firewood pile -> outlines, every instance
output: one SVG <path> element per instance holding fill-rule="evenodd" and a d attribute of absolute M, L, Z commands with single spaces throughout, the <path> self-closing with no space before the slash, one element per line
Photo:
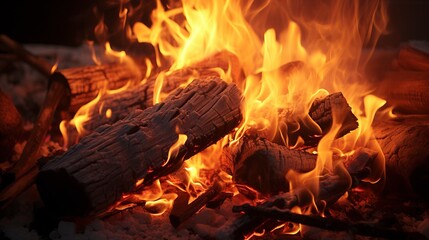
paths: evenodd
<path fill-rule="evenodd" d="M 243 99 L 243 74 L 235 54 L 224 51 L 186 68 L 167 73 L 161 86 L 166 96 L 161 102 L 153 104 L 160 72 L 152 72 L 145 82 L 140 82 L 146 69 L 145 62 L 136 60 L 134 66 L 116 63 L 93 66 L 80 66 L 56 70 L 42 58 L 36 57 L 5 36 L 1 36 L 2 49 L 7 49 L 8 54 L 28 63 L 49 80 L 44 101 L 31 130 L 24 130 L 22 117 L 6 94 L 0 91 L 0 136 L 2 169 L 1 174 L 0 210 L 2 216 L 11 215 L 18 199 L 37 189 L 37 196 L 31 195 L 47 217 L 35 219 L 36 225 L 44 225 L 39 221 L 61 222 L 60 235 L 66 232 L 64 222 L 74 222 L 74 230 L 83 232 L 95 221 L 115 221 L 134 212 L 157 212 L 146 200 L 138 199 L 133 195 L 180 174 L 186 161 L 219 141 L 225 141 L 236 132 L 244 118 Z M 297 223 L 308 239 L 317 239 L 316 235 L 322 233 L 329 237 L 362 236 L 377 238 L 424 239 L 429 223 L 423 221 L 429 211 L 424 203 L 429 197 L 425 188 L 429 174 L 429 120 L 427 116 L 429 107 L 429 55 L 410 46 L 401 48 L 389 71 L 377 85 L 377 94 L 393 106 L 397 118 L 389 119 L 380 114 L 373 122 L 374 134 L 384 155 L 386 172 L 380 183 L 373 186 L 365 181 L 372 173 L 377 158 L 384 157 L 370 148 L 357 148 L 352 155 L 332 155 L 333 161 L 343 170 L 322 172 L 318 181 L 319 192 L 316 196 L 307 188 L 291 188 L 284 174 L 290 171 L 307 174 L 316 167 L 318 155 L 307 149 L 315 149 L 339 119 L 341 124 L 333 139 L 340 139 L 359 128 L 357 119 L 343 94 L 339 91 L 316 99 L 311 103 L 307 117 L 316 127 L 303 124 L 299 131 L 287 132 L 289 139 L 295 143 L 303 139 L 305 144 L 293 149 L 283 144 L 284 137 L 278 135 L 269 141 L 264 134 L 249 130 L 233 144 L 226 144 L 214 161 L 219 162 L 219 169 L 210 173 L 210 183 L 190 200 L 191 196 L 170 186 L 170 191 L 177 194 L 171 209 L 165 213 L 175 232 L 190 228 L 198 237 L 216 239 L 243 239 L 265 231 L 265 240 L 297 236 L 278 229 L 280 225 L 296 229 Z M 57 128 L 59 111 L 71 115 L 98 95 L 98 90 L 107 83 L 107 89 L 117 89 L 129 84 L 129 88 L 119 93 L 102 95 L 89 115 L 90 119 L 84 123 L 85 133 L 78 134 L 76 128 L 66 127 L 69 148 L 53 151 L 42 157 L 41 149 L 46 147 L 46 138 L 60 139 Z M 287 126 L 292 113 L 279 108 L 279 126 Z M 403 220 L 399 215 L 405 215 L 422 224 L 398 228 Z M 232 80 L 227 82 L 213 68 L 232 71 Z M 302 63 L 296 62 L 283 66 L 283 71 L 299 71 Z M 317 212 L 301 213 L 295 209 L 310 209 L 310 205 L 324 210 L 323 218 Z M 14 153 L 14 146 L 24 140 L 27 142 L 20 155 Z M 420 213 L 408 216 L 407 208 Z M 150 229 L 151 220 L 143 220 L 144 224 Z M 213 221 L 201 220 L 207 213 Z M 384 214 L 395 208 L 395 213 Z M 231 193 L 233 187 L 239 191 Z"/>

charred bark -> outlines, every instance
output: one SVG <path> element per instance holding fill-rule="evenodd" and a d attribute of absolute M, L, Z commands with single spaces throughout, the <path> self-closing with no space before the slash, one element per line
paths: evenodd
<path fill-rule="evenodd" d="M 183 161 L 209 146 L 233 130 L 238 125 L 242 118 L 240 109 L 241 95 L 239 89 L 233 84 L 228 84 L 217 79 L 206 81 L 195 81 L 184 89 L 179 89 L 162 103 L 153 106 L 144 110 L 136 110 L 123 119 L 111 125 L 104 125 L 98 128 L 91 134 L 85 137 L 76 145 L 63 155 L 52 160 L 43 167 L 36 181 L 41 196 L 47 207 L 62 216 L 78 217 L 101 212 L 121 198 L 122 194 L 131 191 L 135 186 L 137 180 L 143 178 L 152 178 L 148 175 L 159 177 L 180 165 Z M 186 142 L 178 148 L 176 154 L 172 154 L 171 159 L 167 160 L 169 149 L 178 139 L 178 134 L 185 134 L 187 138 Z"/>
<path fill-rule="evenodd" d="M 429 194 L 427 190 L 426 185 L 429 179 L 429 127 L 427 118 L 408 117 L 395 120 L 376 121 L 374 125 L 374 134 L 385 156 L 386 166 L 386 192 L 390 193 L 412 195 L 416 193 L 421 196 L 429 199 Z"/>
<path fill-rule="evenodd" d="M 298 137 L 302 137 L 305 142 L 305 146 L 316 146 L 322 137 L 329 132 L 335 120 L 335 124 L 341 124 L 340 128 L 336 134 L 336 138 L 340 138 L 358 127 L 357 119 L 352 112 L 351 109 L 342 93 L 338 92 L 329 95 L 323 98 L 316 99 L 311 106 L 308 113 L 309 118 L 301 119 L 298 120 L 299 128 L 297 131 L 291 131 L 288 125 L 297 124 L 289 120 L 295 118 L 286 110 L 282 111 L 280 115 L 280 130 L 287 133 L 289 140 L 289 145 L 294 145 Z M 277 137 L 275 142 L 280 143 L 279 137 Z"/>
<path fill-rule="evenodd" d="M 429 114 L 429 72 L 401 71 L 392 71 L 386 73 L 382 81 L 377 88 L 377 95 L 386 100 L 389 105 L 393 106 L 396 111 L 404 113 Z"/>
<path fill-rule="evenodd" d="M 290 149 L 287 147 L 270 142 L 266 139 L 244 136 L 237 145 L 225 148 L 222 157 L 223 168 L 233 176 L 235 182 L 247 185 L 263 193 L 274 194 L 281 192 L 285 192 L 289 190 L 289 184 L 285 177 L 287 172 L 291 170 L 302 173 L 312 171 L 316 165 L 317 155 L 303 151 Z M 355 181 L 365 178 L 368 173 L 366 172 L 368 164 L 374 160 L 378 153 L 368 149 L 361 148 L 348 158 L 340 158 L 335 156 L 336 160 L 343 161 L 348 172 L 353 176 Z"/>
<path fill-rule="evenodd" d="M 157 74 L 133 87 L 129 87 L 123 91 L 111 94 L 104 94 L 100 97 L 99 101 L 92 106 L 88 113 L 88 121 L 82 124 L 88 134 L 98 127 L 104 124 L 111 124 L 125 117 L 128 113 L 138 109 L 145 109 L 153 105 L 154 89 L 158 76 Z M 181 84 L 185 84 L 190 80 L 196 78 L 205 78 L 215 76 L 221 77 L 216 68 L 222 69 L 223 72 L 231 71 L 231 77 L 234 82 L 239 82 L 241 78 L 241 69 L 237 57 L 231 53 L 226 51 L 222 51 L 190 66 L 179 70 L 174 71 L 165 75 L 162 81 L 162 93 L 167 94 L 178 88 Z M 77 89 L 86 89 L 81 87 L 79 81 L 75 81 L 67 77 L 72 84 L 78 97 L 72 97 L 72 101 L 71 110 L 75 110 L 83 104 L 81 103 L 86 103 L 96 97 L 93 93 L 92 98 L 81 101 L 83 92 Z M 131 70 L 126 71 L 127 68 L 121 68 L 118 66 L 114 66 L 119 72 L 111 78 L 114 79 L 113 84 L 118 83 L 125 84 L 126 79 L 133 79 L 129 72 Z M 70 141 L 72 144 L 78 141 L 72 137 L 77 136 L 76 129 L 71 125 L 67 130 Z M 113 71 L 116 69 L 110 69 L 106 66 L 103 71 Z M 82 78 L 80 75 L 73 78 Z"/>
<path fill-rule="evenodd" d="M 284 146 L 279 145 L 262 138 L 246 136 L 244 136 L 235 147 L 234 145 L 224 149 L 222 156 L 222 163 L 226 171 L 232 174 L 235 182 L 241 184 L 247 185 L 263 193 L 277 193 L 281 191 L 287 191 L 289 187 L 285 177 L 286 172 L 293 169 L 299 172 L 306 172 L 311 171 L 315 167 L 317 156 L 300 150 L 292 150 Z"/>

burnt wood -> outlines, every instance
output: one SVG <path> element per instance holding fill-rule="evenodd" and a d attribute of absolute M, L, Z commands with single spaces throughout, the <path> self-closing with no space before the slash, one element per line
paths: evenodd
<path fill-rule="evenodd" d="M 270 209 L 274 207 L 285 210 L 289 210 L 296 206 L 302 207 L 311 205 L 314 200 L 317 204 L 321 201 L 331 204 L 339 199 L 350 187 L 350 183 L 347 178 L 344 178 L 337 175 L 325 175 L 319 182 L 319 191 L 318 195 L 313 197 L 313 195 L 307 188 L 298 188 L 292 191 L 278 194 L 272 197 L 258 206 L 263 208 Z M 273 224 L 270 219 L 265 216 L 259 215 L 253 215 L 241 214 L 229 220 L 215 233 L 213 238 L 221 240 L 244 239 L 258 228 L 262 227 L 266 224 L 272 226 Z M 281 225 L 278 223 L 273 225 L 276 226 Z"/>
<path fill-rule="evenodd" d="M 18 140 L 22 131 L 22 119 L 20 114 L 17 110 L 12 101 L 9 97 L 0 90 L 0 117 L 1 115 L 0 122 L 0 149 L 2 149 L 0 152 L 0 163 L 9 160 L 13 152 L 14 145 Z"/>
<path fill-rule="evenodd" d="M 289 140 L 289 146 L 294 145 L 298 137 L 302 137 L 305 142 L 304 146 L 316 146 L 322 137 L 328 133 L 332 126 L 334 118 L 337 124 L 342 124 L 336 135 L 336 138 L 340 138 L 358 127 L 357 117 L 352 113 L 351 108 L 347 102 L 347 101 L 341 92 L 336 92 L 322 98 L 315 99 L 309 110 L 307 118 L 296 120 L 300 126 L 298 131 L 290 131 L 288 125 L 295 124 L 297 123 L 290 120 L 294 118 L 288 110 L 284 110 L 279 114 L 280 131 L 287 133 Z M 275 141 L 278 143 L 282 142 L 278 136 Z M 293 126 L 292 129 L 296 129 Z"/>
<path fill-rule="evenodd" d="M 168 97 L 163 103 L 157 104 L 145 110 L 135 110 L 125 118 L 111 125 L 104 125 L 98 128 L 91 134 L 83 138 L 79 143 L 68 150 L 64 155 L 55 158 L 42 167 L 36 181 L 39 192 L 46 206 L 61 216 L 78 217 L 102 212 L 121 198 L 123 193 L 132 191 L 138 179 L 149 178 L 149 173 L 158 177 L 164 175 L 156 173 L 169 173 L 167 169 L 174 168 L 188 158 L 201 151 L 232 131 L 240 123 L 242 116 L 240 108 L 241 100 L 241 93 L 235 84 L 228 84 L 217 78 L 204 81 L 195 81 L 185 88 L 180 88 Z M 178 133 L 187 135 L 187 140 L 167 162 L 167 158 L 170 147 L 178 140 Z"/>
<path fill-rule="evenodd" d="M 377 87 L 377 95 L 386 100 L 389 105 L 394 107 L 395 110 L 402 113 L 415 114 L 429 114 L 429 71 L 390 71 L 386 72 L 381 82 Z"/>
<path fill-rule="evenodd" d="M 136 109 L 145 109 L 153 105 L 154 89 L 159 74 L 157 73 L 145 80 L 120 92 L 101 95 L 99 101 L 92 106 L 88 113 L 89 120 L 83 124 L 85 131 L 84 135 L 88 134 L 98 127 L 104 124 L 111 124 L 123 118 Z M 72 112 L 91 100 L 96 96 L 92 90 L 89 91 L 92 98 L 87 98 L 84 90 L 94 87 L 103 87 L 99 85 L 105 81 L 112 81 L 111 86 L 115 88 L 126 83 L 127 79 L 132 81 L 133 77 L 131 74 L 129 67 L 120 65 L 109 65 L 111 66 L 92 67 L 65 70 L 62 72 L 68 81 L 74 95 L 71 99 L 72 103 L 70 108 Z M 221 69 L 225 72 L 230 71 L 233 82 L 239 82 L 242 77 L 239 62 L 235 55 L 226 51 L 221 51 L 188 67 L 170 72 L 165 74 L 162 84 L 162 93 L 167 94 L 173 91 L 182 84 L 186 84 L 190 80 L 197 78 L 205 78 L 215 76 L 221 77 L 219 73 L 216 69 Z M 71 145 L 78 142 L 76 129 L 72 126 L 68 126 L 67 133 L 70 139 L 69 144 Z M 89 87 L 82 85 L 89 81 Z M 107 111 L 111 113 L 109 117 L 105 116 Z M 109 79 L 103 79 L 103 76 L 110 76 Z M 105 73 L 106 71 L 111 72 L 110 75 Z M 87 82 L 82 80 L 88 79 Z"/>
<path fill-rule="evenodd" d="M 375 136 L 385 156 L 386 180 L 385 192 L 397 195 L 404 195 L 413 196 L 415 193 L 422 197 L 429 198 L 429 194 L 426 185 L 429 180 L 429 126 L 427 117 L 406 116 L 400 117 L 395 120 L 379 120 L 374 122 L 373 127 Z"/>
<path fill-rule="evenodd" d="M 63 109 L 67 109 L 71 112 L 75 112 L 83 105 L 94 99 L 102 88 L 114 90 L 123 87 L 129 82 L 133 85 L 138 84 L 147 68 L 144 64 L 139 64 L 113 63 L 111 64 L 77 67 L 66 69 L 56 71 L 50 78 L 57 79 L 55 78 L 61 79 L 68 84 L 69 94 L 65 96 L 61 106 Z"/>
<path fill-rule="evenodd" d="M 292 150 L 284 146 L 279 145 L 262 138 L 246 135 L 235 145 L 225 148 L 221 158 L 222 164 L 225 170 L 233 175 L 234 182 L 247 185 L 263 193 L 277 193 L 281 191 L 287 191 L 289 187 L 288 183 L 285 179 L 285 175 L 288 170 L 295 170 L 299 172 L 308 172 L 315 168 L 317 156 L 300 150 Z"/>
<path fill-rule="evenodd" d="M 232 175 L 235 182 L 247 185 L 265 194 L 277 194 L 280 192 L 285 192 L 289 190 L 289 183 L 286 179 L 286 173 L 291 170 L 302 173 L 312 171 L 316 165 L 317 155 L 309 153 L 304 151 L 291 149 L 285 146 L 276 144 L 262 138 L 250 136 L 244 136 L 237 145 L 233 145 L 225 148 L 221 159 L 223 168 Z M 366 167 L 377 157 L 377 152 L 364 148 L 360 148 L 352 155 L 347 158 L 341 158 L 334 155 L 335 161 L 339 160 L 343 162 L 347 170 L 352 177 L 355 183 L 364 178 L 369 174 Z"/>
<path fill-rule="evenodd" d="M 406 46 L 402 47 L 399 52 L 396 62 L 399 68 L 406 70 L 417 71 L 429 71 L 429 54 L 425 52 L 419 50 L 409 45 Z"/>

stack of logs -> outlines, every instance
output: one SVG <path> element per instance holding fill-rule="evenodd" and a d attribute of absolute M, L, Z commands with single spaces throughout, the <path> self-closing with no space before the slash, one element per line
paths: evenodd
<path fill-rule="evenodd" d="M 142 186 L 150 184 L 155 180 L 177 170 L 185 160 L 201 151 L 233 131 L 241 122 L 243 115 L 241 108 L 242 96 L 240 90 L 242 75 L 237 57 L 227 52 L 221 52 L 190 67 L 167 74 L 163 86 L 170 94 L 160 103 L 153 105 L 154 86 L 160 82 L 155 74 L 143 82 L 139 82 L 140 75 L 132 72 L 128 66 L 118 64 L 61 70 L 49 75 L 51 82 L 46 101 L 39 118 L 44 127 L 53 117 L 46 118 L 46 110 L 51 116 L 58 105 L 75 111 L 95 96 L 98 88 L 108 82 L 115 88 L 121 87 L 132 78 L 134 87 L 117 94 L 105 95 L 90 114 L 92 118 L 85 126 L 89 133 L 62 155 L 54 157 L 38 169 L 36 161 L 39 143 L 34 145 L 12 170 L 15 178 L 0 194 L 0 202 L 3 208 L 35 180 L 41 197 L 47 208 L 59 216 L 72 218 L 94 216 L 102 213 L 115 204 L 124 194 L 135 190 L 135 183 L 140 179 L 144 179 Z M 317 156 L 300 150 L 293 150 L 249 133 L 238 142 L 224 149 L 222 160 L 223 170 L 229 172 L 236 183 L 244 184 L 272 197 L 261 205 L 266 208 L 290 209 L 294 206 L 306 206 L 313 200 L 307 189 L 295 189 L 289 192 L 289 185 L 284 176 L 288 169 L 306 173 L 315 167 Z M 429 147 L 427 120 L 401 118 L 397 120 L 378 120 L 374 125 L 374 133 L 385 155 L 388 180 L 390 175 L 400 176 L 403 183 L 411 193 L 420 188 L 421 179 L 427 178 L 429 153 L 423 151 Z M 307 115 L 319 127 L 315 129 L 301 129 L 299 135 L 312 147 L 316 146 L 321 137 L 329 131 L 335 114 L 341 113 L 342 127 L 336 136 L 338 138 L 357 128 L 357 120 L 343 95 L 339 93 L 334 93 L 313 102 Z M 335 161 L 340 162 L 352 178 L 341 176 L 341 171 L 325 173 L 320 182 L 320 192 L 315 202 L 333 203 L 348 190 L 370 174 L 368 167 L 379 155 L 368 149 L 358 149 L 354 155 L 348 157 L 334 156 Z M 262 225 L 270 225 L 271 219 L 253 214 L 250 205 L 235 209 L 250 214 L 239 214 L 216 233 L 216 238 L 240 239 Z M 180 211 L 172 210 L 171 221 L 176 227 L 223 191 L 224 183 L 215 180 L 215 184 L 193 202 Z M 400 104 L 404 102 L 424 106 L 428 104 L 424 98 L 412 98 L 415 94 L 410 87 L 397 88 L 401 93 L 387 91 L 391 80 L 388 74 L 380 88 L 380 94 L 387 97 L 388 102 L 419 113 L 429 108 L 421 107 L 417 110 Z M 232 83 L 224 82 L 213 68 L 232 71 Z M 169 153 L 170 147 L 177 142 L 181 134 L 187 137 L 173 155 Z M 60 102 L 58 95 L 50 95 L 53 86 L 57 86 L 68 100 Z M 34 135 L 43 137 L 48 130 L 35 128 Z M 104 117 L 109 108 L 113 115 L 108 118 Z M 397 93 L 406 100 L 395 101 Z M 53 106 L 50 98 L 58 98 Z M 278 119 L 287 125 L 287 118 Z M 284 67 L 299 72 L 299 68 Z M 24 188 L 17 192 L 18 185 Z M 144 66 L 138 65 L 143 72 Z M 180 87 L 184 82 L 188 86 Z M 428 85 L 418 80 L 419 84 Z"/>

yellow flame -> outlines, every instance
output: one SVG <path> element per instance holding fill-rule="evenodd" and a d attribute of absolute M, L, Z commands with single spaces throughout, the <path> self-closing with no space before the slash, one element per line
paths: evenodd
<path fill-rule="evenodd" d="M 335 139 L 342 125 L 341 116 L 333 115 L 333 125 L 330 130 L 321 140 L 315 151 L 318 155 L 315 169 L 309 173 L 301 174 L 291 172 L 286 175 L 291 184 L 291 188 L 304 187 L 312 191 L 317 197 L 320 177 L 326 171 L 348 178 L 339 161 L 334 161 L 332 156 L 336 153 L 348 154 L 358 147 L 367 147 L 378 151 L 380 156 L 374 166 L 373 175 L 366 180 L 376 183 L 384 171 L 384 162 L 381 150 L 373 136 L 371 126 L 376 112 L 384 104 L 384 100 L 371 96 L 372 89 L 365 82 L 363 70 L 368 60 L 361 55 L 362 48 L 367 47 L 372 51 L 380 34 L 384 31 L 387 22 L 385 2 L 381 0 L 367 1 L 317 1 L 267 0 L 261 1 L 201 0 L 182 0 L 181 7 L 167 10 L 162 6 L 161 1 L 157 0 L 157 7 L 151 14 L 152 25 L 149 27 L 137 21 L 132 28 L 134 36 L 138 41 L 152 44 L 155 48 L 156 64 L 161 70 L 155 81 L 153 92 L 153 104 L 159 103 L 163 99 L 162 88 L 169 73 L 198 62 L 218 52 L 229 51 L 238 57 L 240 66 L 245 76 L 244 84 L 238 83 L 244 95 L 242 106 L 244 118 L 233 137 L 229 136 L 210 148 L 186 161 L 184 169 L 187 173 L 187 179 L 183 180 L 187 191 L 201 192 L 210 182 L 209 178 L 203 175 L 201 169 L 218 170 L 221 164 L 215 159 L 220 159 L 222 147 L 230 143 L 238 142 L 242 136 L 251 130 L 268 139 L 273 139 L 279 134 L 288 145 L 287 131 L 298 132 L 301 120 L 308 119 L 309 108 L 315 99 L 333 92 L 342 92 L 358 119 L 359 128 L 341 139 Z M 180 134 L 177 141 L 170 149 L 164 166 L 187 140 L 186 135 Z M 106 54 L 122 61 L 130 61 L 125 52 L 112 50 L 110 44 L 105 42 Z M 291 126 L 286 125 L 286 131 L 279 132 L 279 111 L 287 111 L 290 115 Z M 229 70 L 219 74 L 227 81 L 236 81 Z M 106 26 L 101 21 L 94 30 L 102 35 L 106 32 Z M 152 64 L 146 58 L 147 71 L 143 78 L 148 78 L 152 71 Z M 121 6 L 120 17 L 126 22 L 128 9 Z M 72 120 L 77 126 L 87 120 L 79 115 Z M 293 147 L 299 147 L 305 143 L 300 137 Z M 190 79 L 186 79 L 182 84 L 187 84 Z M 170 183 L 179 186 L 175 181 Z M 220 71 L 214 67 L 214 71 Z"/>
<path fill-rule="evenodd" d="M 171 158 L 174 157 L 172 158 L 176 157 L 179 152 L 180 148 L 186 143 L 187 139 L 187 135 L 183 134 L 178 134 L 178 138 L 176 142 L 171 146 L 168 152 L 168 156 L 166 161 L 164 162 L 162 166 L 163 166 L 167 165 Z"/>

